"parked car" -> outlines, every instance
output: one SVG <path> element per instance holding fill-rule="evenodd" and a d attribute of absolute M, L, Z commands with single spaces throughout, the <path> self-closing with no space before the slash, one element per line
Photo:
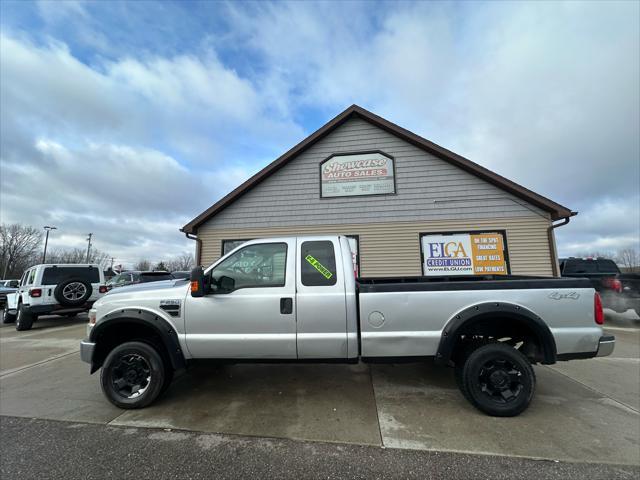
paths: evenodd
<path fill-rule="evenodd" d="M 175 279 L 189 279 L 190 277 L 190 271 L 173 271 L 175 272 L 171 272 L 172 277 Z"/>
<path fill-rule="evenodd" d="M 5 287 L 0 287 L 0 310 L 1 308 L 4 312 L 4 308 L 7 302 L 7 296 L 17 291 L 17 288 Z"/>
<path fill-rule="evenodd" d="M 164 271 L 128 271 L 119 274 L 107 281 L 107 289 L 110 290 L 114 288 L 131 285 L 142 283 L 153 282 L 173 279 L 171 273 Z"/>
<path fill-rule="evenodd" d="M 588 278 L 595 289 L 601 294 L 603 306 L 618 312 L 624 312 L 631 308 L 640 316 L 640 274 L 634 273 L 622 273 L 616 263 L 612 259 L 598 258 L 584 258 L 570 257 L 560 260 L 560 271 L 562 277 L 583 278 Z"/>
<path fill-rule="evenodd" d="M 17 288 L 19 284 L 19 280 L 17 279 L 9 279 L 7 280 L 0 280 L 0 288 L 4 287 L 7 288 Z"/>
<path fill-rule="evenodd" d="M 448 278 L 444 277 L 354 278 L 352 256 L 347 236 L 318 236 L 263 239 L 245 242 L 204 271 L 201 267 L 193 269 L 189 283 L 177 281 L 113 291 L 97 302 L 89 313 L 88 338 L 80 343 L 81 359 L 91 364 L 91 373 L 101 369 L 101 387 L 107 399 L 120 408 L 141 408 L 151 404 L 170 383 L 175 371 L 198 359 L 237 361 L 396 362 L 401 358 L 417 361 L 433 356 L 439 364 L 455 366 L 455 376 L 465 398 L 478 409 L 493 416 L 514 416 L 525 410 L 532 399 L 536 381 L 532 363 L 552 364 L 557 361 L 611 355 L 616 340 L 602 334 L 603 314 L 600 298 L 586 279 L 502 276 Z"/>
<path fill-rule="evenodd" d="M 53 314 L 63 316 L 71 316 L 90 309 L 94 302 L 107 292 L 102 269 L 98 265 L 82 264 L 42 264 L 31 267 L 24 272 L 17 291 L 7 295 L 7 302 L 3 311 L 3 323 L 9 323 L 16 322 L 16 331 L 29 330 L 38 316 Z"/>

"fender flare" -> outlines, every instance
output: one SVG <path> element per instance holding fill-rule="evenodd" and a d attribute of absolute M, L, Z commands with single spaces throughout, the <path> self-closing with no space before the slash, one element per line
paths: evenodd
<path fill-rule="evenodd" d="M 121 323 L 129 323 L 140 324 L 151 328 L 158 335 L 167 351 L 172 367 L 176 370 L 180 370 L 186 368 L 186 361 L 182 349 L 179 342 L 177 333 L 173 326 L 164 318 L 150 311 L 139 309 L 129 309 L 116 310 L 102 317 L 91 330 L 89 337 L 90 342 L 98 343 L 98 339 L 101 333 L 115 325 Z M 92 358 L 91 374 L 100 367 L 95 365 Z"/>
<path fill-rule="evenodd" d="M 537 315 L 530 310 L 522 306 L 509 303 L 493 302 L 486 302 L 469 307 L 456 314 L 445 324 L 436 356 L 436 362 L 448 364 L 451 360 L 458 334 L 461 330 L 475 322 L 484 320 L 493 316 L 504 318 L 508 318 L 525 325 L 532 330 L 538 339 L 542 348 L 543 364 L 551 364 L 556 363 L 557 350 L 554 337 L 546 323 Z"/>

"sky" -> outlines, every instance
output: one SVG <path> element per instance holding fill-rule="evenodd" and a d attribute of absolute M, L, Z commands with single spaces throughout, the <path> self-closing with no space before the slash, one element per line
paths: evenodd
<path fill-rule="evenodd" d="M 355 103 L 580 213 L 556 232 L 559 254 L 565 256 L 638 247 L 640 231 L 640 2 L 357 2 L 295 3 L 185 2 L 10 2 L 0 2 L 0 221 L 57 226 L 49 240 L 52 247 L 86 247 L 86 233 L 93 232 L 93 245 L 127 266 L 144 257 L 155 262 L 194 250 L 194 245 L 178 229 L 235 187 L 353 103 Z"/>

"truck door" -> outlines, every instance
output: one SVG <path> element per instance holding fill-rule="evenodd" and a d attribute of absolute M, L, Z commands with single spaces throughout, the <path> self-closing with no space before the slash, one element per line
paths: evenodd
<path fill-rule="evenodd" d="M 202 297 L 187 296 L 185 312 L 186 343 L 190 353 L 196 358 L 242 358 L 279 359 L 296 358 L 295 258 L 296 254 L 296 240 L 277 240 L 271 242 L 260 242 L 247 245 L 239 249 L 207 272 L 211 277 L 212 292 Z"/>
<path fill-rule="evenodd" d="M 297 344 L 298 358 L 347 358 L 347 340 L 345 294 L 343 262 L 335 260 L 341 251 L 337 239 L 320 239 L 316 240 L 298 239 L 297 270 L 299 274 L 297 280 Z"/>

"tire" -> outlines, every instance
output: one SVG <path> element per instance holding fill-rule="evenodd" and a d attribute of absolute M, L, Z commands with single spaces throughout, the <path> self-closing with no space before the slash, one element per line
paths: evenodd
<path fill-rule="evenodd" d="M 16 320 L 16 315 L 9 312 L 8 304 L 5 303 L 2 313 L 2 322 L 3 324 L 7 324 L 14 323 Z"/>
<path fill-rule="evenodd" d="M 30 330 L 35 320 L 35 316 L 29 311 L 29 309 L 22 304 L 19 304 L 16 319 L 16 323 L 15 327 L 17 331 L 21 331 Z"/>
<path fill-rule="evenodd" d="M 88 300 L 92 293 L 92 287 L 90 283 L 83 279 L 78 277 L 70 277 L 60 282 L 54 290 L 54 297 L 62 306 L 79 306 L 84 304 Z"/>
<path fill-rule="evenodd" d="M 134 409 L 143 408 L 151 404 L 159 395 L 165 385 L 166 376 L 164 363 L 160 354 L 154 347 L 146 343 L 136 341 L 134 342 L 127 342 L 117 346 L 108 355 L 103 365 L 101 373 L 101 383 L 102 391 L 110 402 L 119 408 L 128 409 Z"/>
<path fill-rule="evenodd" d="M 493 343 L 479 347 L 468 356 L 464 364 L 461 375 L 461 390 L 466 399 L 479 410 L 491 416 L 506 417 L 516 416 L 523 412 L 529 405 L 533 397 L 536 380 L 535 373 L 528 358 L 518 350 L 504 343 Z"/>

